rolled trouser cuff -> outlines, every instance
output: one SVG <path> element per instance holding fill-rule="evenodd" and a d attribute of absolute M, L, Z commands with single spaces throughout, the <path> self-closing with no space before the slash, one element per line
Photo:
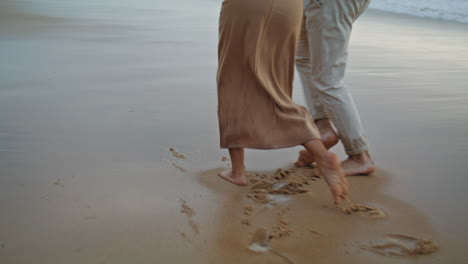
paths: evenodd
<path fill-rule="evenodd" d="M 317 112 L 319 113 L 315 112 L 314 114 L 314 111 L 310 111 L 315 122 L 316 121 L 323 119 L 330 119 L 330 114 L 329 116 L 328 112 Z"/>
<path fill-rule="evenodd" d="M 346 139 L 344 138 L 340 138 L 345 148 L 345 151 L 347 155 L 357 155 L 362 153 L 368 151 L 368 146 L 367 142 L 365 138 L 361 138 L 353 140 Z"/>

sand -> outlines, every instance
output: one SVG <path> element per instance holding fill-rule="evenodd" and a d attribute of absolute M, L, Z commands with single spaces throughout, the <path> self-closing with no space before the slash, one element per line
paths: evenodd
<path fill-rule="evenodd" d="M 195 214 L 195 213 L 194 209 L 188 206 L 186 201 L 182 200 L 179 200 L 180 206 L 181 206 L 181 210 L 180 212 L 185 215 L 186 215 L 188 222 L 189 225 L 192 229 L 195 234 L 199 234 L 200 232 L 200 228 L 199 226 L 193 218 Z M 182 232 L 183 236 L 185 236 L 185 233 Z"/>
<path fill-rule="evenodd" d="M 357 214 L 364 217 L 373 218 L 377 219 L 385 217 L 385 213 L 380 209 L 362 205 L 353 201 L 348 197 L 346 197 L 346 199 L 336 206 L 340 209 L 340 210 L 347 214 Z"/>
<path fill-rule="evenodd" d="M 248 248 L 253 252 L 262 253 L 270 253 L 275 255 L 282 259 L 285 263 L 294 263 L 289 257 L 271 248 L 269 244 L 270 238 L 271 240 L 271 235 L 268 234 L 268 231 L 262 228 L 260 228 L 256 230 L 253 234 Z"/>
<path fill-rule="evenodd" d="M 220 150 L 216 112 L 217 21 L 220 1 L 81 1 L 5 0 L 0 5 L 0 263 L 49 263 L 196 263 L 360 263 L 467 263 L 468 212 L 464 203 L 468 181 L 466 170 L 468 111 L 466 87 L 468 67 L 467 25 L 374 12 L 365 13 L 354 26 L 347 80 L 362 116 L 378 171 L 370 177 L 349 178 L 351 201 L 365 207 L 352 208 L 351 215 L 335 207 L 324 180 L 315 176 L 313 168 L 288 174 L 300 148 L 269 151 L 246 151 L 246 164 L 249 174 L 249 187 L 237 187 L 217 177 L 218 169 L 229 167 L 228 152 Z M 252 252 L 248 246 L 257 229 L 263 229 L 269 247 L 289 260 L 269 252 Z M 383 218 L 366 217 L 367 208 L 377 208 L 386 214 Z M 294 96 L 298 103 L 304 103 L 300 85 L 296 79 Z M 436 245 L 440 249 L 421 256 L 421 245 Z M 385 256 L 390 248 L 398 252 L 411 252 L 402 256 Z M 398 234 L 414 238 L 403 241 L 387 234 Z M 334 148 L 344 159 L 342 147 Z M 367 249 L 373 246 L 385 255 Z M 265 182 L 263 188 L 252 188 Z"/>
<path fill-rule="evenodd" d="M 187 159 L 184 154 L 182 154 L 178 152 L 173 148 L 170 148 L 169 150 L 173 156 L 179 159 Z"/>
<path fill-rule="evenodd" d="M 420 238 L 416 238 L 411 236 L 399 234 L 388 234 L 385 241 L 372 245 L 364 246 L 361 248 L 386 256 L 397 256 L 401 257 L 431 254 L 439 250 L 439 246 L 434 241 L 426 240 Z"/>

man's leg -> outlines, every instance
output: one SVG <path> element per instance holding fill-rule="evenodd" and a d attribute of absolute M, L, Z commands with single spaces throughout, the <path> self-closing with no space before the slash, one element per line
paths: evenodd
<path fill-rule="evenodd" d="M 348 90 L 344 87 L 343 82 L 347 60 L 347 50 L 353 22 L 365 9 L 370 1 L 366 0 L 332 0 L 325 1 L 323 7 L 305 7 L 305 25 L 308 37 L 309 51 L 311 62 L 311 68 L 306 90 L 318 91 L 318 96 L 306 98 L 306 100 L 318 100 L 326 111 L 340 134 L 340 138 L 349 157 L 342 165 L 346 175 L 367 174 L 374 172 L 375 167 L 369 155 L 365 133 L 354 101 Z"/>
<path fill-rule="evenodd" d="M 301 35 L 298 43 L 298 47 L 296 53 L 296 68 L 299 74 L 303 89 L 304 95 L 306 99 L 306 103 L 309 110 L 321 135 L 321 140 L 326 148 L 329 149 L 338 143 L 339 139 L 331 124 L 329 115 L 324 106 L 320 101 L 320 91 L 317 89 L 313 89 L 313 83 L 311 77 L 312 75 L 311 60 L 309 52 L 309 43 L 305 26 L 305 19 L 304 19 L 301 31 Z M 301 150 L 299 157 L 295 164 L 300 167 L 310 164 L 313 159 L 312 158 L 308 150 Z"/>
<path fill-rule="evenodd" d="M 310 49 L 309 41 L 306 29 L 306 17 L 303 20 L 300 37 L 297 48 L 296 53 L 296 68 L 298 71 L 303 88 L 304 95 L 306 99 L 306 104 L 314 119 L 314 120 L 325 119 L 329 118 L 329 114 L 326 110 L 324 105 L 320 101 L 320 91 L 313 86 L 312 71 L 312 65 L 309 48 Z"/>

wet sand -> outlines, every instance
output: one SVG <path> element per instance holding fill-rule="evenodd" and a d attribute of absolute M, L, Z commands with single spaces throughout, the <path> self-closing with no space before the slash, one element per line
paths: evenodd
<path fill-rule="evenodd" d="M 372 177 L 350 177 L 352 199 L 361 204 L 382 210 L 386 217 L 377 219 L 344 213 L 333 206 L 331 197 L 322 178 L 301 187 L 307 191 L 296 195 L 274 196 L 276 203 L 262 204 L 249 198 L 253 187 L 235 187 L 216 176 L 218 170 L 229 165 L 218 145 L 215 74 L 219 1 L 136 1 L 65 2 L 61 1 L 7 1 L 0 3 L 0 263 L 289 263 L 431 263 L 467 263 L 468 212 L 465 202 L 468 179 L 465 168 L 468 148 L 468 96 L 466 89 L 468 66 L 468 25 L 368 11 L 357 21 L 351 44 L 347 81 L 355 97 L 367 131 L 378 170 Z M 386 256 L 366 249 L 386 244 L 390 234 L 400 234 L 436 242 L 440 249 L 433 254 L 413 256 Z M 246 151 L 247 166 L 253 179 L 256 174 L 273 175 L 279 167 L 286 171 L 292 164 L 299 148 L 270 151 Z M 268 245 L 278 254 L 248 250 L 253 236 L 262 227 L 270 234 L 280 234 L 269 240 Z M 303 104 L 301 88 L 296 81 L 294 99 Z M 344 157 L 340 146 L 336 150 Z"/>

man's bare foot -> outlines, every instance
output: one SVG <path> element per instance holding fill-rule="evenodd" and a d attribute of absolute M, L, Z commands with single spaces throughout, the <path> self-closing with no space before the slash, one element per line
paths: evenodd
<path fill-rule="evenodd" d="M 222 178 L 236 185 L 241 186 L 246 186 L 248 185 L 247 181 L 245 177 L 245 173 L 239 173 L 233 174 L 232 170 L 231 169 L 228 169 L 218 172 L 218 175 Z"/>
<path fill-rule="evenodd" d="M 335 203 L 339 203 L 345 199 L 348 193 L 348 183 L 345 177 L 345 175 L 340 165 L 339 157 L 333 152 L 327 151 L 321 158 L 320 160 L 316 160 L 321 173 L 328 185 L 332 193 Z"/>
<path fill-rule="evenodd" d="M 341 165 L 346 176 L 364 175 L 368 175 L 372 173 L 376 170 L 376 167 L 373 161 L 367 151 L 356 155 L 351 155 L 345 160 L 341 163 Z"/>

